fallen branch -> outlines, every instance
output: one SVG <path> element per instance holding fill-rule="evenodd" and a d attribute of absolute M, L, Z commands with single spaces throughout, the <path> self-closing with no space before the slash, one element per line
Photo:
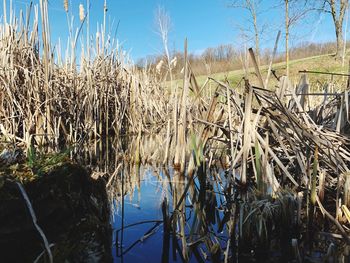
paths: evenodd
<path fill-rule="evenodd" d="M 321 211 L 323 215 L 326 215 L 337 227 L 344 239 L 347 243 L 348 244 L 350 244 L 350 239 L 348 235 L 344 229 L 336 219 L 324 208 L 317 195 L 316 196 L 316 200 Z"/>

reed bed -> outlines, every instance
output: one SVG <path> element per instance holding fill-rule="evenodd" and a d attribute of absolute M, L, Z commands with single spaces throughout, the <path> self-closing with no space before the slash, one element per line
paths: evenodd
<path fill-rule="evenodd" d="M 168 184 L 172 202 L 170 207 L 168 197 L 164 199 L 163 209 L 164 238 L 170 239 L 174 250 L 185 263 L 193 256 L 199 261 L 210 260 L 214 262 L 238 262 L 246 257 L 258 259 L 263 256 L 275 261 L 284 260 L 302 261 L 319 259 L 326 260 L 334 259 L 347 260 L 349 243 L 348 195 L 350 145 L 348 137 L 349 125 L 347 118 L 349 110 L 347 87 L 340 87 L 331 93 L 326 88 L 321 92 L 311 92 L 306 75 L 301 75 L 301 81 L 294 86 L 286 78 L 280 79 L 280 86 L 273 91 L 264 86 L 264 82 L 260 74 L 261 86 L 252 86 L 248 79 L 243 79 L 240 88 L 209 78 L 203 87 L 198 87 L 188 63 L 184 76 L 184 85 L 174 100 L 172 121 L 152 141 L 145 144 L 139 138 L 131 152 L 140 154 L 138 165 L 152 159 L 154 165 L 173 165 L 174 171 L 165 172 L 167 178 L 159 179 Z M 203 92 L 209 84 L 216 86 L 210 98 Z M 189 205 L 195 216 L 186 221 Z M 169 162 L 163 160 L 162 156 L 167 156 Z"/>
<path fill-rule="evenodd" d="M 98 158 L 104 169 L 97 169 L 93 160 L 89 165 L 95 172 L 94 176 L 106 176 L 111 198 L 121 202 L 123 209 L 125 195 L 140 187 L 140 167 L 148 162 L 163 169 L 164 176 L 158 176 L 165 190 L 162 199 L 164 240 L 163 263 L 169 260 L 169 245 L 171 240 L 173 257 L 179 256 L 185 263 L 193 257 L 202 262 L 207 259 L 216 262 L 236 262 L 245 257 L 273 256 L 271 251 L 278 251 L 277 259 L 301 261 L 314 259 L 314 251 L 319 251 L 323 259 L 337 258 L 348 259 L 350 219 L 350 188 L 349 164 L 350 160 L 349 121 L 349 87 L 335 87 L 333 82 L 314 95 L 307 81 L 307 75 L 303 75 L 299 83 L 294 85 L 285 77 L 280 78 L 277 90 L 268 87 L 271 66 L 265 80 L 255 62 L 255 72 L 259 85 L 254 85 L 244 77 L 237 87 L 231 87 L 228 81 L 223 82 L 210 78 L 200 87 L 197 82 L 187 58 L 187 40 L 185 46 L 183 84 L 168 83 L 148 69 L 139 70 L 133 67 L 107 32 L 105 21 L 92 43 L 88 32 L 86 37 L 78 30 L 76 36 L 70 35 L 70 44 L 63 59 L 59 46 L 55 49 L 50 41 L 47 1 L 41 0 L 39 6 L 30 7 L 24 20 L 15 18 L 14 13 L 4 14 L 4 21 L 0 28 L 0 134 L 5 140 L 18 142 L 28 149 L 37 148 L 54 151 L 74 145 L 74 151 L 91 160 Z M 88 15 L 80 8 L 81 29 L 85 25 L 89 33 Z M 76 59 L 78 39 L 89 45 L 80 46 L 81 60 Z M 188 221 L 189 205 L 194 216 Z M 250 50 L 251 60 L 255 61 L 254 52 Z M 148 133 L 153 140 L 143 140 Z M 113 147 L 105 142 L 114 139 Z M 91 147 L 93 154 L 84 152 Z M 107 151 L 107 158 L 100 157 Z M 69 5 L 63 6 L 68 13 Z"/>
<path fill-rule="evenodd" d="M 26 13 L 26 17 L 24 21 L 16 19 L 12 10 L 9 21 L 2 23 L 0 31 L 1 72 L 0 123 L 1 134 L 7 139 L 22 142 L 26 147 L 39 146 L 54 150 L 61 149 L 69 145 L 79 145 L 116 135 L 130 133 L 137 133 L 140 129 L 144 130 L 158 120 L 159 126 L 165 122 L 164 109 L 166 105 L 159 87 L 148 78 L 146 72 L 137 72 L 120 50 L 117 42 L 110 38 L 108 31 L 96 32 L 96 37 L 86 46 L 80 45 L 80 62 L 76 59 L 78 39 L 84 44 L 84 35 L 78 30 L 75 39 L 71 37 L 63 58 L 60 45 L 53 47 L 50 39 L 47 2 L 42 0 L 39 6 L 30 6 Z M 85 26 L 85 18 L 80 7 L 81 24 L 80 29 Z M 161 101 L 165 104 L 157 103 Z"/>

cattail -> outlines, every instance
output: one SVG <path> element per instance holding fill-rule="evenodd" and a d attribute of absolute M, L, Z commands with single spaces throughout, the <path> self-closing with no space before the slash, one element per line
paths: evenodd
<path fill-rule="evenodd" d="M 64 9 L 67 13 L 68 12 L 69 4 L 68 5 L 68 0 L 64 0 Z"/>
<path fill-rule="evenodd" d="M 177 63 L 177 57 L 175 56 L 171 61 L 170 63 L 173 67 L 174 69 L 176 67 Z"/>
<path fill-rule="evenodd" d="M 160 73 L 163 66 L 164 62 L 163 60 L 160 60 L 156 67 L 157 74 L 158 73 Z"/>
<path fill-rule="evenodd" d="M 107 5 L 107 1 L 105 0 L 104 5 L 104 12 L 107 12 L 108 10 Z"/>
<path fill-rule="evenodd" d="M 80 4 L 79 7 L 79 17 L 81 22 L 83 22 L 83 21 L 85 17 L 85 13 L 83 4 Z"/>
<path fill-rule="evenodd" d="M 96 32 L 96 45 L 97 53 L 99 53 L 100 43 L 100 33 L 98 32 Z"/>

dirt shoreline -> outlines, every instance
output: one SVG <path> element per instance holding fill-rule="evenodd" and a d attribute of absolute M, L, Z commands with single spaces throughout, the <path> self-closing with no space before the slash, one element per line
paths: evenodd
<path fill-rule="evenodd" d="M 47 174 L 23 185 L 33 207 L 39 225 L 46 236 L 51 248 L 54 262 L 83 262 L 111 262 L 111 233 L 109 205 L 104 179 L 100 178 L 96 180 L 92 179 L 87 171 L 79 165 L 67 163 L 53 169 Z M 0 254 L 3 262 L 33 262 L 45 249 L 42 239 L 34 226 L 33 221 L 27 206 L 18 186 L 14 180 L 5 179 L 0 190 Z M 39 262 L 44 262 L 43 256 Z"/>

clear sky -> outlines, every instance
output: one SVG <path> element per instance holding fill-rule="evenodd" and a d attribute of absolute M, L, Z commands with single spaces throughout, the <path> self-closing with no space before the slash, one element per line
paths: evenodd
<path fill-rule="evenodd" d="M 155 19 L 155 11 L 159 5 L 164 7 L 171 17 L 172 26 L 169 38 L 169 49 L 182 50 L 184 39 L 188 37 L 189 51 L 199 53 L 208 47 L 214 47 L 221 44 L 233 44 L 238 47 L 244 47 L 243 42 L 239 28 L 249 28 L 249 16 L 247 12 L 241 9 L 227 8 L 229 0 L 108 0 L 108 20 L 112 26 L 111 31 L 114 35 L 118 22 L 120 22 L 117 33 L 117 38 L 123 45 L 124 49 L 130 52 L 131 57 L 135 60 L 153 54 L 160 54 L 162 50 L 161 39 L 156 32 Z M 298 24 L 291 29 L 291 46 L 296 45 L 301 42 L 306 41 L 322 42 L 334 39 L 334 30 L 330 16 L 326 14 L 314 14 L 306 20 Z M 267 11 L 268 7 L 277 5 L 282 0 L 265 0 L 265 6 L 261 8 L 263 12 L 257 17 L 263 31 L 261 42 L 261 48 L 272 47 L 278 29 L 283 30 L 284 13 L 283 6 Z M 63 40 L 67 40 L 68 30 L 66 15 L 63 8 L 63 0 L 49 0 L 52 39 L 55 43 L 59 37 Z M 91 32 L 95 32 L 97 23 L 102 21 L 104 0 L 91 0 Z M 75 17 L 75 21 L 78 22 L 79 6 L 80 2 L 86 7 L 86 0 L 71 0 L 70 10 Z M 13 0 L 13 5 L 17 12 L 29 4 L 31 0 Z M 278 49 L 283 51 L 283 40 Z M 1 13 L 4 11 L 1 3 Z M 35 4 L 39 0 L 33 0 Z M 10 0 L 7 0 L 9 6 Z"/>

